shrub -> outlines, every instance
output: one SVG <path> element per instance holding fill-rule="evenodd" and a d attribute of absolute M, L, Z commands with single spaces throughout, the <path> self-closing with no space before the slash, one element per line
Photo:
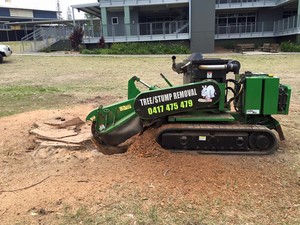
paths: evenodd
<path fill-rule="evenodd" d="M 73 50 L 78 51 L 80 47 L 80 45 L 82 42 L 83 37 L 84 33 L 83 29 L 81 28 L 83 27 L 74 27 L 74 29 L 69 38 L 71 45 Z"/>
<path fill-rule="evenodd" d="M 285 42 L 281 43 L 280 48 L 281 51 L 286 52 L 300 52 L 300 44 L 298 43 L 293 43 L 289 41 L 290 42 Z"/>
<path fill-rule="evenodd" d="M 229 42 L 225 43 L 223 47 L 226 49 L 234 49 L 235 47 L 235 43 L 233 42 Z"/>
<path fill-rule="evenodd" d="M 50 53 L 51 52 L 51 48 L 49 47 L 45 48 L 44 48 L 38 51 L 41 52 Z"/>
<path fill-rule="evenodd" d="M 82 51 L 82 54 L 188 54 L 191 52 L 190 51 L 185 45 L 176 43 L 177 44 L 156 43 L 113 43 L 109 49 L 105 49 L 103 48 L 86 51 Z"/>
<path fill-rule="evenodd" d="M 88 49 L 83 49 L 81 52 L 81 54 L 93 54 L 93 51 Z"/>
<path fill-rule="evenodd" d="M 105 48 L 105 40 L 103 36 L 99 39 L 99 40 L 98 44 L 97 42 L 98 48 Z"/>

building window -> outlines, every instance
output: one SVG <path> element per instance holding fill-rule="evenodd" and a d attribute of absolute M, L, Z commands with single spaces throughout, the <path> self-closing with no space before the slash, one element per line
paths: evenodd
<path fill-rule="evenodd" d="M 118 23 L 118 17 L 112 17 L 111 20 L 112 25 L 117 25 Z"/>
<path fill-rule="evenodd" d="M 10 16 L 13 17 L 25 17 L 32 18 L 34 17 L 33 12 L 32 10 L 22 9 L 10 9 Z"/>
<path fill-rule="evenodd" d="M 216 17 L 216 25 L 219 26 L 230 26 L 247 25 L 256 23 L 256 13 L 252 12 L 254 13 L 230 13 L 218 14 Z"/>
<path fill-rule="evenodd" d="M 250 13 L 225 13 L 217 14 L 216 17 L 216 33 L 220 34 L 227 33 L 238 33 L 255 32 L 256 28 L 256 23 L 257 19 L 255 11 Z"/>
<path fill-rule="evenodd" d="M 286 18 L 294 16 L 298 15 L 297 14 L 297 10 L 286 10 L 285 12 L 284 10 L 282 17 L 283 19 Z"/>

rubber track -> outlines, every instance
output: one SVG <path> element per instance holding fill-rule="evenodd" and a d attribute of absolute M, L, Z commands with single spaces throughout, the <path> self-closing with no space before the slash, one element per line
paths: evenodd
<path fill-rule="evenodd" d="M 166 133 L 169 131 L 176 131 L 174 132 L 182 131 L 187 132 L 191 131 L 210 132 L 208 131 L 215 132 L 226 132 L 230 133 L 235 132 L 246 132 L 250 134 L 257 133 L 268 133 L 273 139 L 274 144 L 267 150 L 253 149 L 250 147 L 241 151 L 233 150 L 235 151 L 225 150 L 227 151 L 215 150 L 187 150 L 183 149 L 184 152 L 189 151 L 195 151 L 199 153 L 220 154 L 226 154 L 249 155 L 261 155 L 270 154 L 277 150 L 278 146 L 278 142 L 275 134 L 269 129 L 264 126 L 259 125 L 255 125 L 223 124 L 165 124 L 157 129 L 157 141 L 159 144 L 159 137 L 162 133 Z M 178 152 L 178 150 L 175 151 Z"/>

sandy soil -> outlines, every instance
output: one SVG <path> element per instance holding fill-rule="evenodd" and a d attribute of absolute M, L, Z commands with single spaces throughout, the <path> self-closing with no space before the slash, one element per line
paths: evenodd
<path fill-rule="evenodd" d="M 44 110 L 25 113 L 0 119 L 1 138 L 0 145 L 1 150 L 0 155 L 0 218 L 1 224 L 25 224 L 56 224 L 55 218 L 63 215 L 66 205 L 73 207 L 87 206 L 96 212 L 118 201 L 134 201 L 135 197 L 144 199 L 147 204 L 157 205 L 162 208 L 170 204 L 174 206 L 187 202 L 197 209 L 206 208 L 210 209 L 206 216 L 218 216 L 221 212 L 228 223 L 239 221 L 257 221 L 261 218 L 262 224 L 282 224 L 286 222 L 293 225 L 300 221 L 299 205 L 300 187 L 299 161 L 300 142 L 299 120 L 300 105 L 291 104 L 291 112 L 288 117 L 280 116 L 287 139 L 280 143 L 280 148 L 275 154 L 267 156 L 230 156 L 187 154 L 183 153 L 177 154 L 166 151 L 151 143 L 151 132 L 145 133 L 140 139 L 134 140 L 133 147 L 126 154 L 109 156 L 103 155 L 93 148 L 87 150 L 71 151 L 64 149 L 43 149 L 37 150 L 33 141 L 34 137 L 27 132 L 34 122 L 40 122 L 58 116 L 78 116 L 84 119 L 86 114 L 93 108 L 91 103 L 61 110 Z M 222 201 L 219 206 L 215 201 Z M 141 148 L 140 152 L 136 151 L 137 147 Z M 138 197 L 132 193 L 139 193 Z"/>

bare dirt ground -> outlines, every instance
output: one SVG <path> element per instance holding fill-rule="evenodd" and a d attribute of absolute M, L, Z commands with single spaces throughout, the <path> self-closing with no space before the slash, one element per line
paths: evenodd
<path fill-rule="evenodd" d="M 132 146 L 126 154 L 107 156 L 100 153 L 91 145 L 88 150 L 70 151 L 66 149 L 52 148 L 37 149 L 33 141 L 34 137 L 27 132 L 35 122 L 42 122 L 57 116 L 72 117 L 80 117 L 83 121 L 90 110 L 95 107 L 96 103 L 87 103 L 63 109 L 51 110 L 41 110 L 0 118 L 0 218 L 1 224 L 300 224 L 300 102 L 297 96 L 292 101 L 289 116 L 276 116 L 281 121 L 287 141 L 280 142 L 279 150 L 274 154 L 266 156 L 241 156 L 203 155 L 183 153 L 177 154 L 166 151 L 153 144 L 151 130 L 134 140 Z M 294 89 L 299 96 L 299 77 L 295 78 Z"/>

